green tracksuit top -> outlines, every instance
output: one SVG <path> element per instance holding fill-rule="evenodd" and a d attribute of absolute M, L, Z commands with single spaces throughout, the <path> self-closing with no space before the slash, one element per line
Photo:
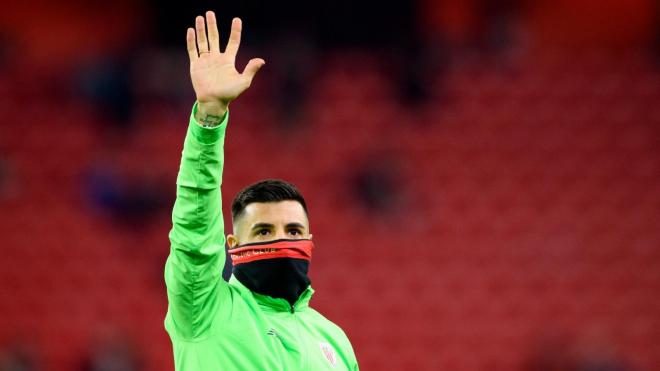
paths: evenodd
<path fill-rule="evenodd" d="M 270 297 L 252 292 L 232 276 L 228 283 L 222 279 L 221 272 L 225 262 L 225 240 L 220 188 L 224 161 L 223 147 L 229 112 L 225 116 L 221 124 L 212 128 L 201 127 L 194 118 L 196 103 L 190 118 L 177 179 L 177 193 L 172 215 L 173 226 L 169 234 L 171 246 L 164 273 L 169 304 L 164 323 L 173 345 L 175 367 L 177 371 L 263 370 L 359 370 L 349 339 L 341 329 L 308 305 L 314 290 L 309 286 L 292 307 L 285 299 Z"/>

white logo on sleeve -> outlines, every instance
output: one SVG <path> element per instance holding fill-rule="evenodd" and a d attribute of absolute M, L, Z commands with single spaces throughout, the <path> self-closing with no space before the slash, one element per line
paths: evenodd
<path fill-rule="evenodd" d="M 336 354 L 334 349 L 329 343 L 323 342 L 319 344 L 320 348 L 325 357 L 328 361 L 333 367 L 335 366 L 337 361 L 336 356 Z"/>

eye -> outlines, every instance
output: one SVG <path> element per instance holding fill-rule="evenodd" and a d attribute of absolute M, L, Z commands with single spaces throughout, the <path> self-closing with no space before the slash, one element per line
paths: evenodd
<path fill-rule="evenodd" d="M 265 236 L 269 234 L 269 230 L 267 229 L 261 229 L 256 232 L 257 235 Z"/>
<path fill-rule="evenodd" d="M 289 230 L 289 233 L 293 235 L 300 235 L 301 233 L 301 231 L 297 229 L 293 229 Z"/>

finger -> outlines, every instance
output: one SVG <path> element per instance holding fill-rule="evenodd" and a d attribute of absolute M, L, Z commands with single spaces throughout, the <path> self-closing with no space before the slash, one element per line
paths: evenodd
<path fill-rule="evenodd" d="M 206 34 L 205 23 L 203 16 L 196 16 L 196 26 L 197 44 L 200 55 L 204 52 L 210 51 L 209 50 Z"/>
<path fill-rule="evenodd" d="M 197 60 L 198 56 L 196 45 L 195 42 L 195 32 L 193 28 L 188 28 L 186 37 L 188 54 L 191 61 Z"/>
<path fill-rule="evenodd" d="M 218 32 L 217 23 L 215 15 L 213 11 L 208 11 L 206 14 L 206 21 L 208 29 L 208 39 L 209 43 L 210 51 L 214 52 L 219 51 L 220 38 Z"/>
<path fill-rule="evenodd" d="M 249 61 L 244 70 L 242 74 L 248 81 L 248 83 L 251 83 L 253 78 L 260 69 L 265 65 L 265 61 L 263 59 L 259 58 L 254 58 Z"/>
<path fill-rule="evenodd" d="M 232 19 L 231 31 L 229 39 L 225 52 L 231 56 L 235 59 L 239 48 L 241 38 L 242 26 L 242 22 L 240 18 L 236 17 Z"/>

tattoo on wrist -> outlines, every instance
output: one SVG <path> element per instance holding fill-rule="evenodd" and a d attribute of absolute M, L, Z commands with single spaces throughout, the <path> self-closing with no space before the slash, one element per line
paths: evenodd
<path fill-rule="evenodd" d="M 223 116 L 211 115 L 207 115 L 199 119 L 201 126 L 206 127 L 214 127 L 219 125 L 222 121 Z"/>

